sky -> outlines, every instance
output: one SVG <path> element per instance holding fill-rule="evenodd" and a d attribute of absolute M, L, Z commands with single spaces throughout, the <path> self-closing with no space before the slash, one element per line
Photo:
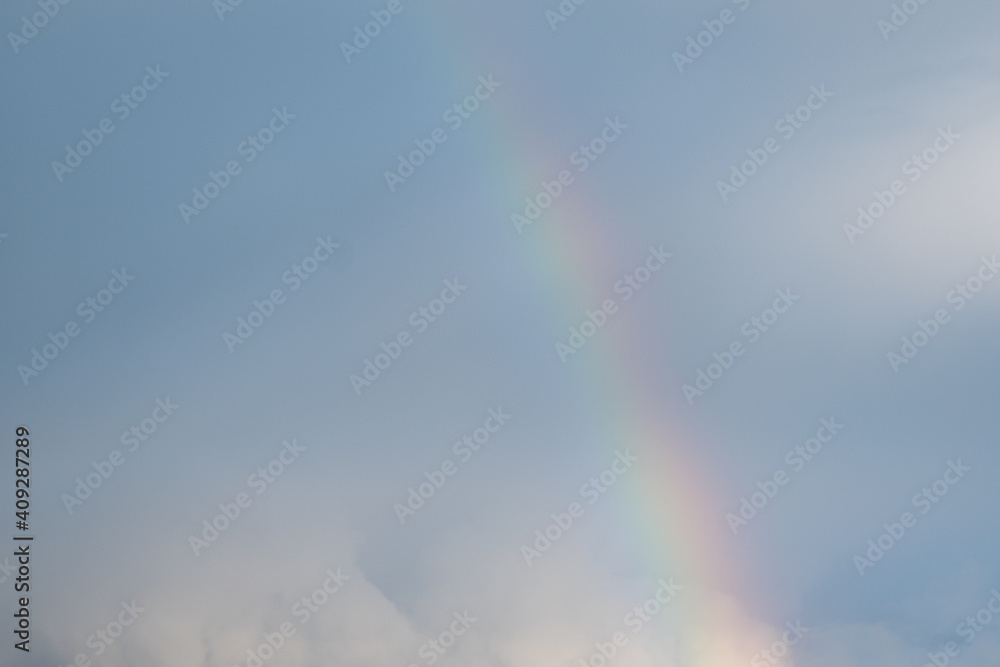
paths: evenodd
<path fill-rule="evenodd" d="M 774 0 L 647 2 L 381 0 L 345 3 L 184 0 L 170 2 L 18 0 L 1 8 L 0 212 L 0 435 L 14 450 L 18 426 L 29 432 L 29 527 L 15 527 L 15 456 L 1 458 L 0 602 L 5 620 L 0 664 L 30 667 L 273 667 L 463 665 L 474 667 L 908 667 L 995 664 L 1000 656 L 1000 538 L 996 537 L 999 281 L 1000 7 L 989 0 L 809 3 Z M 18 592 L 15 536 L 32 536 L 27 588 Z M 28 644 L 13 633 L 21 607 L 30 609 Z"/>

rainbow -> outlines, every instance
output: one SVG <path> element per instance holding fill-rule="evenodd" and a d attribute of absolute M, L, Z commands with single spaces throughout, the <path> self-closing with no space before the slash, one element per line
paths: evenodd
<path fill-rule="evenodd" d="M 618 325 L 604 328 L 569 365 L 582 376 L 583 403 L 602 406 L 602 414 L 589 416 L 601 430 L 610 452 L 629 446 L 644 461 L 622 489 L 634 509 L 630 526 L 643 550 L 650 579 L 673 577 L 686 591 L 670 604 L 680 606 L 684 627 L 653 626 L 674 640 L 677 667 L 727 667 L 747 664 L 758 650 L 769 645 L 776 635 L 769 625 L 749 614 L 741 600 L 751 596 L 747 567 L 733 558 L 733 536 L 725 522 L 719 486 L 696 446 L 698 436 L 678 430 L 681 419 L 673 418 L 655 398 L 663 392 L 663 380 L 649 386 L 643 360 L 634 350 L 654 349 L 663 342 L 650 340 L 646 333 L 621 326 L 627 316 L 618 316 Z M 615 213 L 608 204 L 588 196 L 585 184 L 592 174 L 573 171 L 575 180 L 551 206 L 517 238 L 553 301 L 553 311 L 580 313 L 596 307 L 609 296 L 609 285 L 590 268 L 608 261 L 609 250 L 619 245 L 612 237 Z M 568 156 L 546 148 L 549 139 L 524 123 L 524 109 L 544 108 L 544 99 L 532 102 L 501 88 L 488 104 L 493 125 L 475 132 L 492 138 L 494 157 L 486 167 L 489 179 L 505 187 L 487 190 L 497 217 L 484 224 L 509 225 L 510 234 L 518 234 L 509 216 L 523 211 L 524 197 L 538 194 L 542 177 L 552 181 L 560 169 L 569 169 Z M 637 247 L 615 264 L 631 268 L 645 249 Z M 454 72 L 458 80 L 472 82 L 489 70 Z M 505 71 L 531 71 L 532 63 L 507 61 Z M 459 42 L 469 34 L 456 22 L 451 31 Z M 656 307 L 651 299 L 636 299 L 635 309 Z M 477 47 L 448 44 L 460 53 L 476 53 Z M 448 59 L 452 69 L 463 69 L 467 59 Z M 428 19 L 447 23 L 450 17 L 428 14 Z M 594 117 L 595 137 L 605 119 Z M 520 58 L 516 48 L 505 58 Z M 629 665 L 624 655 L 617 664 Z M 432 31 L 442 33 L 440 22 Z"/>

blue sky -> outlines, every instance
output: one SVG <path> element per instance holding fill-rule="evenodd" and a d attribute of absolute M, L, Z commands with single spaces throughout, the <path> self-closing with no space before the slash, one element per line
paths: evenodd
<path fill-rule="evenodd" d="M 410 2 L 348 63 L 340 45 L 391 3 L 244 2 L 221 16 L 211 1 L 103 2 L 61 4 L 32 36 L 3 45 L 0 257 L 3 309 L 2 433 L 26 424 L 32 431 L 32 653 L 3 642 L 3 665 L 68 665 L 80 655 L 100 665 L 237 666 L 287 621 L 297 630 L 264 665 L 430 665 L 426 646 L 466 612 L 477 618 L 435 662 L 468 665 L 578 665 L 622 627 L 623 615 L 673 576 L 682 591 L 610 661 L 627 667 L 751 665 L 798 620 L 810 629 L 788 654 L 766 664 L 853 667 L 919 665 L 954 640 L 962 664 L 991 664 L 1000 654 L 995 620 L 966 643 L 959 624 L 986 606 L 1000 579 L 991 508 L 995 503 L 998 283 L 983 279 L 1000 248 L 995 156 L 1000 145 L 998 6 L 984 0 L 924 4 L 892 32 L 893 2 L 586 2 L 552 28 L 559 2 Z M 630 445 L 643 455 L 538 562 L 526 566 L 520 548 L 579 496 L 578 489 Z M 554 348 L 661 244 L 671 260 L 565 364 Z M 737 535 L 724 518 L 781 469 L 792 479 Z M 509 218 L 566 168 L 575 180 L 522 235 Z M 907 510 L 917 524 L 861 577 L 854 558 Z M 800 472 L 785 457 L 832 416 L 845 426 Z M 395 507 L 451 459 L 456 472 L 401 526 Z M 392 192 L 384 176 L 439 127 L 448 137 Z M 570 158 L 616 116 L 628 129 L 581 173 Z M 941 309 L 949 318 L 908 363 L 893 370 L 887 358 Z M 736 340 L 747 350 L 691 403 L 682 391 Z M 669 480 L 688 476 L 703 505 L 644 506 Z M 277 290 L 282 301 L 232 353 L 223 338 Z M 970 469 L 924 515 L 914 499 L 959 460 Z M 844 229 L 896 182 L 903 185 L 884 214 L 853 242 Z M 801 297 L 753 342 L 742 326 L 771 307 L 778 289 Z M 89 641 L 134 600 L 144 610 L 101 655 Z M 360 393 L 350 380 L 402 333 L 411 340 Z M 305 623 L 291 611 L 339 569 L 349 577 Z M 500 85 L 454 130 L 443 116 L 491 76 Z M 717 186 L 770 140 L 768 159 L 724 202 Z M 43 4 L 21 0 L 0 9 L 2 33 L 21 33 Z M 104 118 L 115 126 L 71 172 L 54 169 Z M 511 416 L 467 461 L 454 443 L 486 426 L 491 409 Z M 65 499 L 117 449 L 122 461 L 79 506 Z M 210 521 L 244 494 L 240 515 L 205 548 L 191 546 Z M 728 22 L 681 72 L 674 56 L 722 16 Z M 790 135 L 778 124 L 822 87 L 831 94 Z M 684 566 L 712 542 L 738 576 Z M 189 222 L 180 211 L 214 175 L 225 187 Z M 683 535 L 650 517 L 708 517 Z M 34 375 L 24 371 L 52 340 L 66 344 Z M 654 468 L 655 455 L 693 462 L 690 471 Z M 122 438 L 134 426 L 147 438 L 132 452 Z M 14 609 L 12 578 L 0 582 L 5 608 Z M 4 493 L 13 496 L 12 461 L 3 460 Z M 651 442 L 631 439 L 652 424 L 663 430 Z M 936 161 L 912 171 L 924 151 Z"/>

